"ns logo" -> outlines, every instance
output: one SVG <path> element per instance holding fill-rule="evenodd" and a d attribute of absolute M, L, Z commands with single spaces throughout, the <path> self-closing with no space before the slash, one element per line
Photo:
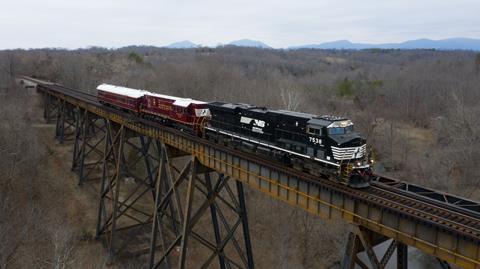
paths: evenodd
<path fill-rule="evenodd" d="M 241 116 L 240 121 L 241 123 L 249 125 L 252 125 L 252 131 L 255 132 L 259 133 L 263 133 L 263 129 L 265 126 L 265 121 L 257 119 Z"/>

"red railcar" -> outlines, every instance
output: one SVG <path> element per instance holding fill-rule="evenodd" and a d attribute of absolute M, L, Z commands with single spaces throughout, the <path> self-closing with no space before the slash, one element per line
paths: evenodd
<path fill-rule="evenodd" d="M 210 116 L 209 110 L 205 102 L 195 100 L 187 98 L 182 98 L 148 92 L 145 94 L 141 111 L 145 114 L 153 115 L 174 121 L 186 125 L 190 126 L 195 130 L 204 123 L 206 119 Z"/>
<path fill-rule="evenodd" d="M 143 117 L 147 117 L 151 119 L 168 123 L 176 123 L 186 126 L 200 135 L 204 125 L 210 114 L 206 103 L 201 101 L 153 93 L 146 91 L 105 84 L 97 86 L 97 98 L 100 103 L 107 104 L 127 111 L 131 111 Z"/>
<path fill-rule="evenodd" d="M 140 108 L 146 91 L 138 90 L 117 86 L 105 84 L 97 86 L 97 98 L 100 103 L 108 104 L 128 111 L 132 111 L 136 113 L 140 113 Z"/>

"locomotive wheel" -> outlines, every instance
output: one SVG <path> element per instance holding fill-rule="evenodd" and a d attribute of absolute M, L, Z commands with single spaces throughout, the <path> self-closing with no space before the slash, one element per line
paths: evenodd
<path fill-rule="evenodd" d="M 348 185 L 349 186 L 353 188 L 360 189 L 369 187 L 370 184 L 369 183 L 368 178 L 364 178 L 366 177 L 359 174 L 354 174 L 349 178 Z"/>

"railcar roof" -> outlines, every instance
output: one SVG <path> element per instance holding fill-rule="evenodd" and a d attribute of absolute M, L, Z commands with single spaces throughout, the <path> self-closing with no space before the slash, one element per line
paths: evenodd
<path fill-rule="evenodd" d="M 97 87 L 97 90 L 99 90 L 130 97 L 135 98 L 139 98 L 145 95 L 147 95 L 166 99 L 173 100 L 173 104 L 179 106 L 183 107 L 187 107 L 191 104 L 206 104 L 205 102 L 191 99 L 189 98 L 184 98 L 155 93 L 150 92 L 145 90 L 135 89 L 107 84 L 102 84 Z"/>
<path fill-rule="evenodd" d="M 173 104 L 178 106 L 187 107 L 191 104 L 206 104 L 206 102 L 195 100 L 188 98 L 184 98 L 166 95 L 162 94 L 147 92 L 146 95 L 153 96 L 166 99 L 174 100 L 174 102 Z"/>
<path fill-rule="evenodd" d="M 107 84 L 102 84 L 97 87 L 97 90 L 99 90 L 111 93 L 127 96 L 133 98 L 139 98 L 145 95 L 146 91 L 134 89 L 118 86 Z"/>

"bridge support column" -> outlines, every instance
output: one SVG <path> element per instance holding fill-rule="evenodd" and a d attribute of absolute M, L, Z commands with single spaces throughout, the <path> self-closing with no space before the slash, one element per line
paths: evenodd
<path fill-rule="evenodd" d="M 219 268 L 254 268 L 244 197 L 242 183 L 232 184 L 228 177 L 217 173 L 201 165 L 195 157 L 190 157 L 180 170 L 172 164 L 172 149 L 162 144 L 162 155 L 156 185 L 156 191 L 149 259 L 149 268 L 208 268 L 214 260 L 218 260 Z M 207 252 L 206 259 L 199 261 L 191 261 L 189 254 L 194 248 L 197 252 L 201 248 Z M 205 230 L 205 227 L 212 227 L 212 230 Z M 232 187 L 237 187 L 237 192 L 233 191 Z M 170 206 L 175 209 L 172 215 Z M 201 222 L 203 230 L 197 224 Z M 234 221 L 228 221 L 233 216 Z"/>
<path fill-rule="evenodd" d="M 408 267 L 408 246 L 402 243 L 398 242 L 397 245 L 397 269 L 407 269 Z"/>
<path fill-rule="evenodd" d="M 349 236 L 345 254 L 342 264 L 344 269 L 353 269 L 356 265 L 362 268 L 367 268 L 384 269 L 397 249 L 397 268 L 407 269 L 407 246 L 394 240 L 391 240 L 385 252 L 381 258 L 378 257 L 374 250 L 375 246 L 381 243 L 386 242 L 387 238 L 376 233 L 361 226 L 357 226 L 354 231 L 349 234 Z M 369 264 L 368 265 L 359 258 L 358 254 L 362 252 L 365 253 L 368 259 Z"/>
<path fill-rule="evenodd" d="M 100 198 L 98 212 L 96 237 L 104 241 L 109 253 L 109 262 L 113 263 L 116 256 L 120 254 L 125 257 L 148 253 L 148 237 L 151 231 L 152 215 L 149 209 L 153 203 L 156 175 L 159 160 L 158 155 L 158 143 L 151 139 L 135 133 L 121 125 L 106 120 L 106 135 L 104 144 L 103 171 L 100 189 Z"/>
<path fill-rule="evenodd" d="M 43 95 L 44 105 L 44 109 L 43 116 L 47 124 L 51 123 L 58 113 L 58 99 L 54 97 L 47 92 L 46 91 Z"/>
<path fill-rule="evenodd" d="M 446 269 L 451 269 L 451 267 L 449 263 L 438 258 L 437 259 L 437 260 L 439 263 L 441 267 L 441 268 Z"/>
<path fill-rule="evenodd" d="M 59 105 L 56 122 L 56 129 L 55 138 L 60 142 L 58 143 L 63 144 L 67 137 L 75 134 L 76 121 L 75 120 L 76 118 L 74 114 L 74 110 L 75 108 L 64 100 L 60 100 Z"/>
<path fill-rule="evenodd" d="M 106 132 L 106 120 L 90 113 L 87 111 L 79 108 L 75 108 L 74 119 L 75 126 L 74 143 L 72 165 L 71 170 L 78 174 L 79 178 L 78 184 L 81 185 L 88 181 L 101 179 L 102 165 L 104 161 L 104 149 L 107 135 Z"/>

